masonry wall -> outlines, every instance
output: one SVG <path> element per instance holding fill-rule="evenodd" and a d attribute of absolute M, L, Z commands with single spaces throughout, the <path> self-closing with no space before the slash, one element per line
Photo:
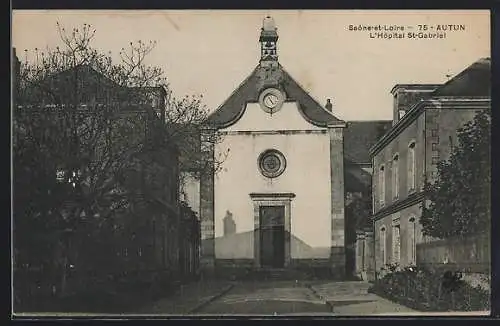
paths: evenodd
<path fill-rule="evenodd" d="M 271 115 L 264 112 L 256 102 L 248 104 L 244 115 L 235 125 L 221 131 L 226 133 L 223 142 L 217 146 L 216 152 L 222 153 L 229 149 L 229 153 L 214 181 L 215 247 L 215 255 L 217 259 L 254 259 L 253 237 L 249 235 L 254 229 L 254 207 L 249 193 L 293 193 L 297 196 L 291 200 L 291 259 L 309 258 L 329 258 L 331 241 L 331 190 L 330 167 L 330 137 L 327 130 L 311 125 L 303 119 L 295 103 L 286 102 L 281 110 Z M 259 170 L 258 157 L 264 151 L 272 148 L 278 150 L 286 157 L 286 169 L 282 175 L 274 179 L 265 178 Z M 236 225 L 236 234 L 227 239 L 223 239 L 223 219 L 229 210 Z"/>
<path fill-rule="evenodd" d="M 430 109 L 426 110 L 426 116 L 425 120 L 426 126 L 426 155 L 427 176 L 430 181 L 435 179 L 437 175 L 437 162 L 440 160 L 445 160 L 449 158 L 452 150 L 452 146 L 458 146 L 457 129 L 462 127 L 465 123 L 472 120 L 479 109 Z"/>
<path fill-rule="evenodd" d="M 374 214 L 382 209 L 388 207 L 392 204 L 403 200 L 413 193 L 417 192 L 422 189 L 424 182 L 425 164 L 425 115 L 421 114 L 398 135 L 378 153 L 373 157 L 373 173 L 372 186 L 374 202 Z M 415 172 L 416 180 L 414 189 L 409 189 L 408 170 L 408 153 L 409 145 L 413 140 L 415 143 L 415 148 L 416 168 Z M 399 194 L 397 198 L 393 197 L 392 176 L 393 158 L 395 154 L 399 155 L 398 161 L 399 163 Z M 381 194 L 379 182 L 380 168 L 383 164 L 384 168 L 385 180 L 385 193 L 383 205 L 380 200 Z"/>
<path fill-rule="evenodd" d="M 424 185 L 425 177 L 430 181 L 436 180 L 437 172 L 437 164 L 439 160 L 448 159 L 452 149 L 452 145 L 457 145 L 457 130 L 468 121 L 472 120 L 477 111 L 476 109 L 440 109 L 427 109 L 409 125 L 377 154 L 373 159 L 374 165 L 373 190 L 374 200 L 374 214 L 379 213 L 376 219 L 374 231 L 376 271 L 378 271 L 386 264 L 397 264 L 403 266 L 411 265 L 416 263 L 416 244 L 436 242 L 436 239 L 422 235 L 422 227 L 419 221 L 421 215 L 422 199 L 415 204 L 410 197 L 417 195 Z M 416 186 L 414 190 L 408 188 L 408 144 L 415 140 L 416 168 Z M 393 156 L 398 153 L 399 173 L 399 197 L 394 197 L 392 178 Z M 400 234 L 399 259 L 395 255 L 393 239 L 395 223 L 400 225 Z M 380 201 L 381 191 L 379 185 L 380 166 L 384 165 L 385 183 L 385 199 L 383 205 Z M 381 228 L 385 228 L 386 254 L 386 260 L 384 263 L 381 236 Z"/>
<path fill-rule="evenodd" d="M 423 242 L 422 232 L 422 228 L 419 221 L 422 212 L 421 201 L 416 204 L 405 208 L 376 220 L 374 224 L 375 258 L 375 269 L 378 271 L 387 264 L 397 264 L 400 266 L 408 266 L 416 264 L 416 249 L 417 245 Z M 394 227 L 398 225 L 400 228 L 400 235 L 399 258 L 395 254 L 393 239 L 394 233 Z M 386 259 L 384 263 L 383 252 L 382 229 L 385 228 L 385 237 Z"/>

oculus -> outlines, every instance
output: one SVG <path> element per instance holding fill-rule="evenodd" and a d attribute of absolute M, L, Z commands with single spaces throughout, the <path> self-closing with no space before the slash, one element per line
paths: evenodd
<path fill-rule="evenodd" d="M 274 149 L 270 149 L 265 151 L 259 156 L 258 161 L 259 168 L 263 176 L 270 178 L 275 178 L 281 175 L 284 171 L 286 167 L 286 159 L 282 153 Z"/>
<path fill-rule="evenodd" d="M 259 97 L 259 102 L 261 106 L 264 111 L 271 114 L 276 112 L 280 110 L 283 104 L 284 100 L 284 94 L 279 90 L 275 88 L 268 88 L 263 90 Z"/>

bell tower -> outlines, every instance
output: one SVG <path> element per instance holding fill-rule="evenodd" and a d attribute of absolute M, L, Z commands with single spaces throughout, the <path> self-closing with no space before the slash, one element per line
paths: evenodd
<path fill-rule="evenodd" d="M 263 25 L 261 29 L 261 32 L 259 40 L 261 45 L 261 58 L 260 60 L 261 66 L 277 66 L 278 61 L 277 48 L 277 43 L 278 39 L 277 28 L 275 22 L 273 18 L 268 15 L 263 21 Z"/>
<path fill-rule="evenodd" d="M 261 47 L 261 55 L 259 63 L 259 81 L 257 87 L 259 92 L 268 87 L 279 87 L 281 82 L 282 76 L 281 70 L 279 68 L 277 46 L 278 37 L 277 28 L 274 19 L 269 16 L 264 18 L 259 39 Z"/>

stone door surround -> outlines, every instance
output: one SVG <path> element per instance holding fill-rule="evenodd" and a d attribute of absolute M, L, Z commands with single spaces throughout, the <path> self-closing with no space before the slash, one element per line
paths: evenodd
<path fill-rule="evenodd" d="M 260 267 L 260 206 L 284 206 L 284 224 L 285 232 L 284 267 L 290 266 L 290 251 L 291 211 L 291 202 L 295 195 L 294 193 L 251 193 L 250 197 L 253 202 L 254 212 L 254 265 L 259 269 Z"/>

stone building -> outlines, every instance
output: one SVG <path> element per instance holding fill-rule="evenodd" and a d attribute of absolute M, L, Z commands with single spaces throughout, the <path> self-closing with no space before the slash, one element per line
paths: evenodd
<path fill-rule="evenodd" d="M 344 121 L 334 115 L 334 104 L 329 99 L 324 107 L 310 96 L 278 61 L 277 29 L 273 19 L 269 17 L 264 19 L 260 35 L 261 55 L 258 65 L 221 106 L 210 115 L 207 128 L 202 133 L 202 150 L 209 160 L 223 153 L 228 153 L 219 172 L 203 174 L 199 180 L 188 175 L 184 180 L 185 198 L 192 203 L 200 217 L 202 238 L 201 259 L 202 266 L 207 272 L 232 267 L 249 270 L 271 270 L 318 269 L 338 276 L 346 274 L 346 262 L 350 253 L 347 247 L 355 242 L 346 235 L 346 197 L 360 196 L 369 192 L 371 180 L 371 163 L 367 150 L 390 125 L 391 121 Z M 216 144 L 203 143 L 203 138 L 215 134 L 222 136 L 222 141 Z"/>
<path fill-rule="evenodd" d="M 401 266 L 416 264 L 416 244 L 431 240 L 423 237 L 419 220 L 424 199 L 423 187 L 425 179 L 432 182 L 437 176 L 437 162 L 448 158 L 453 146 L 457 141 L 457 130 L 473 118 L 477 111 L 490 107 L 490 58 L 478 60 L 444 84 L 434 85 L 397 84 L 390 93 L 394 96 L 393 123 L 391 128 L 370 150 L 373 166 L 373 229 L 375 241 L 374 246 L 375 267 L 377 271 L 389 264 L 397 264 Z"/>

